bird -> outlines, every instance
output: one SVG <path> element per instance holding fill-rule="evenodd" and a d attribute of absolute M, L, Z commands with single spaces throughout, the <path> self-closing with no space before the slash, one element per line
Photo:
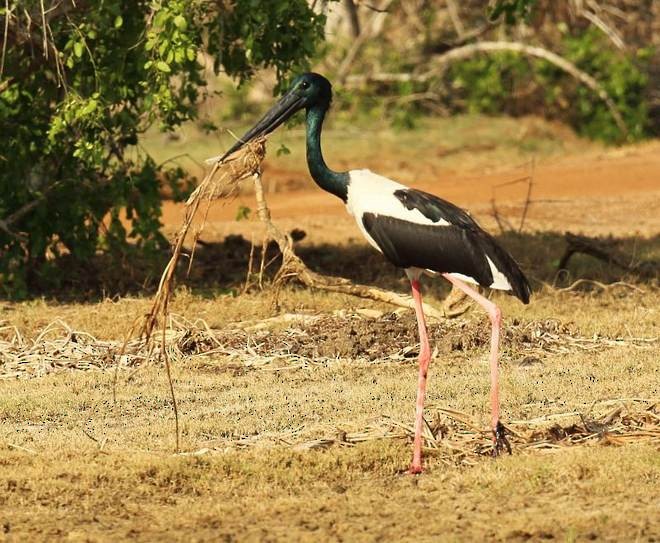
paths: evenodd
<path fill-rule="evenodd" d="M 312 178 L 320 188 L 341 199 L 367 242 L 398 268 L 402 268 L 410 281 L 420 343 L 412 461 L 408 472 L 415 475 L 423 472 L 422 447 L 423 413 L 431 353 L 422 301 L 421 276 L 441 276 L 474 300 L 486 311 L 491 323 L 490 362 L 490 391 L 493 456 L 497 455 L 505 449 L 511 454 L 511 448 L 506 436 L 506 430 L 500 419 L 498 365 L 502 312 L 498 306 L 475 289 L 474 285 L 507 292 L 528 305 L 531 293 L 530 284 L 512 256 L 463 209 L 432 194 L 412 188 L 366 169 L 335 171 L 328 167 L 322 154 L 321 139 L 323 123 L 332 101 L 332 85 L 323 75 L 309 71 L 294 78 L 287 92 L 266 112 L 264 116 L 222 155 L 207 162 L 223 161 L 250 141 L 268 135 L 300 110 L 306 110 L 306 160 Z"/>

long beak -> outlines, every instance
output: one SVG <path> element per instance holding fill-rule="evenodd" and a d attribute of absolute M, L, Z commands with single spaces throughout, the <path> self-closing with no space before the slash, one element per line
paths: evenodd
<path fill-rule="evenodd" d="M 249 130 L 226 152 L 222 155 L 206 160 L 206 163 L 222 162 L 230 155 L 255 138 L 269 134 L 273 131 L 303 107 L 304 103 L 304 98 L 299 96 L 292 91 L 289 91 Z"/>

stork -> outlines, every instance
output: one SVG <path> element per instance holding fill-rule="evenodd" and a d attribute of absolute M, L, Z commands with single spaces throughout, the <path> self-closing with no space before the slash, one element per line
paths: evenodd
<path fill-rule="evenodd" d="M 396 266 L 404 269 L 411 284 L 420 341 L 419 366 L 412 461 L 409 472 L 415 474 L 422 473 L 422 443 L 423 413 L 428 371 L 431 355 L 421 295 L 420 280 L 423 275 L 440 275 L 477 302 L 488 314 L 491 324 L 490 363 L 492 433 L 494 456 L 505 448 L 511 452 L 499 414 L 498 358 L 502 317 L 498 306 L 468 284 L 506 291 L 528 304 L 531 291 L 528 281 L 512 257 L 467 213 L 453 204 L 431 194 L 411 188 L 365 169 L 342 172 L 334 171 L 327 166 L 321 150 L 322 125 L 332 100 L 332 86 L 326 78 L 316 73 L 304 73 L 294 79 L 290 88 L 274 106 L 223 155 L 210 161 L 223 160 L 251 140 L 270 133 L 301 109 L 306 109 L 306 157 L 311 176 L 319 186 L 342 200 L 366 240 Z"/>

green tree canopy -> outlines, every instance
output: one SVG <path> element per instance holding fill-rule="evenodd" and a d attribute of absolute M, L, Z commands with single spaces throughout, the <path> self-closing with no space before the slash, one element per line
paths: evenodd
<path fill-rule="evenodd" d="M 0 121 L 4 144 L 0 156 L 0 292 L 15 297 L 25 293 L 31 284 L 53 275 L 52 261 L 64 252 L 81 261 L 91 258 L 98 250 L 144 251 L 162 246 L 165 241 L 159 233 L 160 217 L 159 175 L 177 188 L 184 174 L 180 169 L 162 170 L 139 145 L 140 135 L 156 123 L 166 132 L 195 117 L 206 86 L 207 64 L 241 81 L 250 77 L 256 69 L 272 67 L 281 81 L 285 73 L 305 66 L 323 37 L 323 17 L 314 13 L 305 0 L 145 0 L 65 1 L 9 0 L 0 11 L 0 27 L 4 28 L 0 68 Z M 119 217 L 122 211 L 130 221 L 128 232 Z"/>

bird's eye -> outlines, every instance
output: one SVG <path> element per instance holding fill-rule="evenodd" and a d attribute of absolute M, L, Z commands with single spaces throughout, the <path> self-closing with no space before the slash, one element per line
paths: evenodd
<path fill-rule="evenodd" d="M 310 88 L 309 87 L 309 82 L 307 81 L 303 81 L 301 84 L 301 88 L 304 89 Z"/>

